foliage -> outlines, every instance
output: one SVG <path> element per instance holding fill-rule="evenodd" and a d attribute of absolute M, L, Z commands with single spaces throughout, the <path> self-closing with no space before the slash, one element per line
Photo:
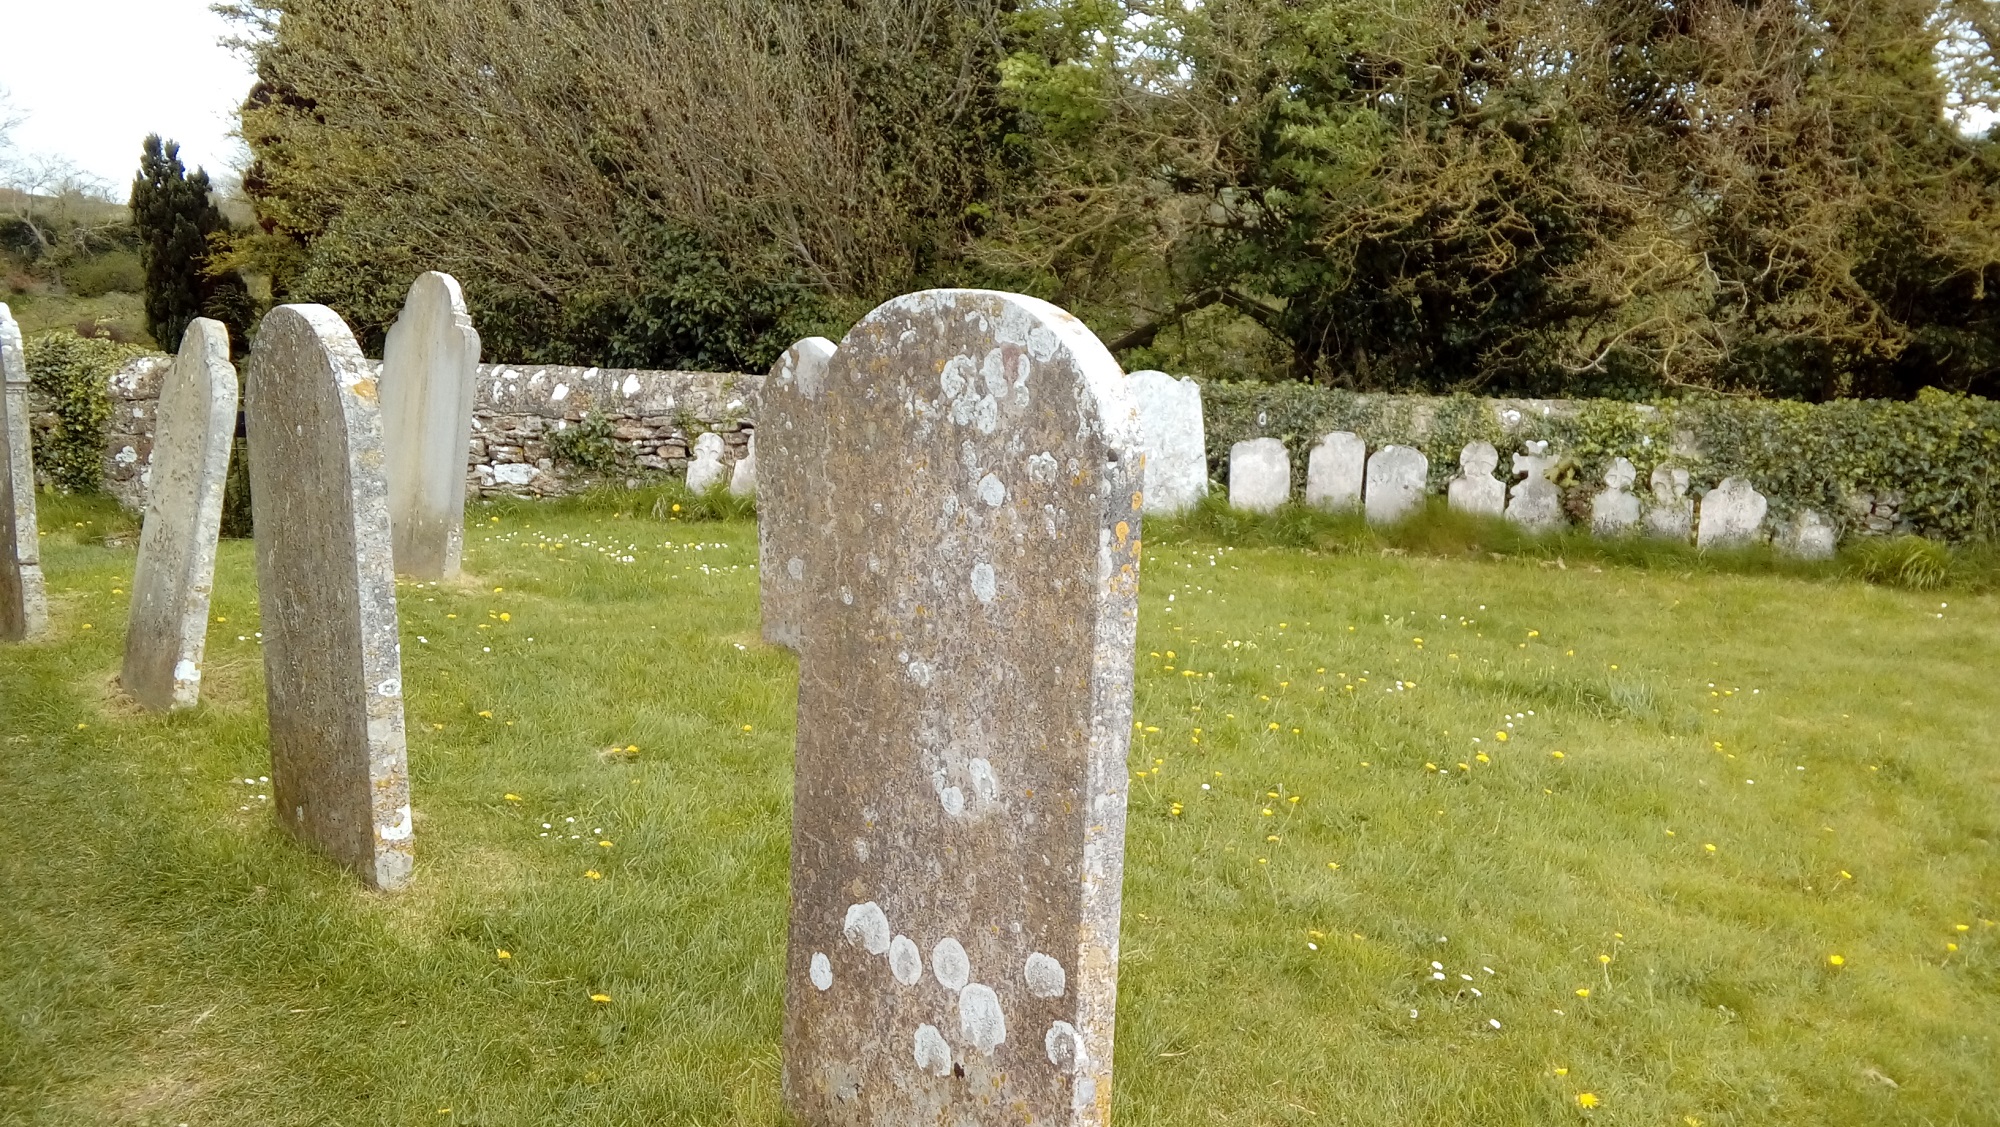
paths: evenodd
<path fill-rule="evenodd" d="M 37 470 L 63 491 L 89 493 L 102 488 L 105 429 L 110 417 L 109 379 L 128 360 L 146 350 L 108 340 L 83 338 L 71 332 L 57 331 L 30 337 L 25 344 L 31 392 L 54 419 L 53 424 L 33 427 L 34 457 Z"/>
<path fill-rule="evenodd" d="M 1854 571 L 1857 576 L 1871 582 L 1900 587 L 1916 591 L 1929 591 L 1942 587 L 1953 573 L 1952 556 L 1942 546 L 1916 536 L 1901 536 L 1859 544 L 1854 554 Z"/>
<path fill-rule="evenodd" d="M 146 138 L 140 168 L 131 188 L 132 221 L 140 240 L 148 332 L 169 352 L 177 351 L 186 328 L 196 317 L 209 316 L 227 325 L 238 351 L 247 346 L 247 331 L 254 313 L 244 281 L 234 273 L 211 270 L 212 243 L 228 232 L 228 223 L 211 197 L 211 185 L 204 169 L 187 174 L 180 160 L 178 144 L 153 135 Z"/>
<path fill-rule="evenodd" d="M 546 432 L 548 447 L 554 457 L 570 465 L 587 472 L 612 473 L 627 467 L 631 462 L 630 447 L 614 438 L 614 426 L 606 416 L 593 411 L 578 423 Z"/>

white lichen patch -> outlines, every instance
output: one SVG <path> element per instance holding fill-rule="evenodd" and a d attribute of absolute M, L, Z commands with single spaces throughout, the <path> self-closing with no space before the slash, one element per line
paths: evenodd
<path fill-rule="evenodd" d="M 843 933 L 850 944 L 863 948 L 871 954 L 880 955 L 887 951 L 891 937 L 891 930 L 885 914 L 877 903 L 870 901 L 851 906 L 847 911 L 843 926 Z"/>
<path fill-rule="evenodd" d="M 962 1034 L 969 1043 L 983 1053 L 990 1055 L 996 1047 L 1005 1041 L 1006 1032 L 1005 1019 L 996 993 L 990 987 L 974 982 L 961 990 L 959 996 L 959 1011 Z"/>
<path fill-rule="evenodd" d="M 998 799 L 998 782 L 990 762 L 983 758 L 973 758 L 968 762 L 967 771 L 974 793 L 982 802 L 991 803 Z"/>
<path fill-rule="evenodd" d="M 921 978 L 923 971 L 923 960 L 915 943 L 906 936 L 898 935 L 892 939 L 888 952 L 889 961 L 892 974 L 898 982 L 906 986 L 915 985 Z"/>
<path fill-rule="evenodd" d="M 966 987 L 970 977 L 969 957 L 960 942 L 954 938 L 948 936 L 934 947 L 931 958 L 932 970 L 939 983 L 949 990 L 960 991 Z"/>
<path fill-rule="evenodd" d="M 914 1040 L 914 1059 L 919 1069 L 941 1078 L 950 1075 L 952 1070 L 951 1052 L 949 1046 L 938 1029 L 928 1024 L 920 1024 L 916 1030 Z"/>
<path fill-rule="evenodd" d="M 831 988 L 833 978 L 830 960 L 824 952 L 816 952 L 811 956 L 809 971 L 809 979 L 817 990 L 824 992 Z"/>
<path fill-rule="evenodd" d="M 988 473 L 979 480 L 977 489 L 980 499 L 990 507 L 997 507 L 1005 502 L 1007 494 L 1005 484 L 994 474 Z"/>
<path fill-rule="evenodd" d="M 990 603 L 997 594 L 997 576 L 991 563 L 981 562 L 973 567 L 971 574 L 971 585 L 974 595 L 983 603 Z"/>
<path fill-rule="evenodd" d="M 1085 1054 L 1079 1032 L 1069 1023 L 1057 1020 L 1051 1025 L 1044 1038 L 1045 1051 L 1050 1063 L 1061 1070 L 1072 1073 L 1079 1071 L 1085 1062 Z"/>
<path fill-rule="evenodd" d="M 1060 962 L 1047 954 L 1036 952 L 1029 957 L 1026 963 L 1024 976 L 1031 994 L 1041 998 L 1056 998 L 1062 996 L 1066 989 L 1066 974 Z"/>

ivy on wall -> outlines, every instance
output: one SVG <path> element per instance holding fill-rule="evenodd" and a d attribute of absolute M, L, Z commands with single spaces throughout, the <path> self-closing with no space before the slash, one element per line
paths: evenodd
<path fill-rule="evenodd" d="M 82 337 L 71 332 L 56 331 L 38 335 L 25 343 L 25 355 L 30 381 L 34 461 L 38 472 L 57 488 L 67 492 L 96 492 L 102 488 L 106 427 L 110 418 L 109 380 L 125 362 L 148 351 L 142 347 Z"/>

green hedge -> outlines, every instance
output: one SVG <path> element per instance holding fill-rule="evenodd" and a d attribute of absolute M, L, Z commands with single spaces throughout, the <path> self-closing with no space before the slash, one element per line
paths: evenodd
<path fill-rule="evenodd" d="M 1585 399 L 1561 404 L 1352 393 L 1307 384 L 1215 383 L 1202 387 L 1210 470 L 1225 481 L 1230 445 L 1254 437 L 1278 437 L 1292 453 L 1296 486 L 1302 483 L 1309 450 L 1322 434 L 1352 430 L 1374 448 L 1391 443 L 1416 446 L 1429 458 L 1432 488 L 1439 492 L 1458 471 L 1459 452 L 1469 441 L 1488 440 L 1506 456 L 1527 440 L 1545 440 L 1566 462 L 1556 477 L 1573 512 L 1585 511 L 1611 460 L 1622 455 L 1635 463 L 1642 493 L 1655 466 L 1668 463 L 1689 470 L 1695 495 L 1730 476 L 1744 476 L 1769 499 L 1775 520 L 1812 507 L 1845 530 L 1853 518 L 1844 501 L 1854 493 L 1901 493 L 1901 517 L 1926 536 L 1951 541 L 2000 541 L 2000 402 L 1927 390 L 1914 401 L 1845 400 L 1822 404 L 1748 399 L 1702 399 L 1644 404 Z M 1519 411 L 1519 420 L 1503 423 L 1501 412 Z"/>
<path fill-rule="evenodd" d="M 25 355 L 36 412 L 53 414 L 53 425 L 39 418 L 33 427 L 33 454 L 37 469 L 57 488 L 67 492 L 93 493 L 102 489 L 107 425 L 110 417 L 109 380 L 126 361 L 149 351 L 139 346 L 82 337 L 66 330 L 43 333 L 25 342 Z"/>

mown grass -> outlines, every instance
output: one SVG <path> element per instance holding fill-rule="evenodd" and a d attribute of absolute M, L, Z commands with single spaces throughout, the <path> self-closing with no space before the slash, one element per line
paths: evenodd
<path fill-rule="evenodd" d="M 1116 1065 L 1119 1124 L 1993 1124 L 2000 1105 L 2000 762 L 1990 731 L 1999 709 L 2000 603 L 1987 593 L 1909 594 L 1775 561 L 1590 556 L 1411 528 L 1401 545 L 1318 524 L 1303 544 L 1277 520 L 1218 531 L 1213 512 L 1148 529 Z M 268 770 L 249 543 L 223 545 L 203 709 L 165 720 L 136 715 L 114 693 L 132 551 L 129 521 L 99 503 L 43 499 L 57 638 L 0 654 L 0 1121 L 40 1124 L 778 1124 L 777 1059 L 789 806 L 794 659 L 757 642 L 753 526 L 667 493 L 475 508 L 465 583 L 401 593 L 420 868 L 409 892 L 375 896 L 279 834 L 259 798 Z"/>

